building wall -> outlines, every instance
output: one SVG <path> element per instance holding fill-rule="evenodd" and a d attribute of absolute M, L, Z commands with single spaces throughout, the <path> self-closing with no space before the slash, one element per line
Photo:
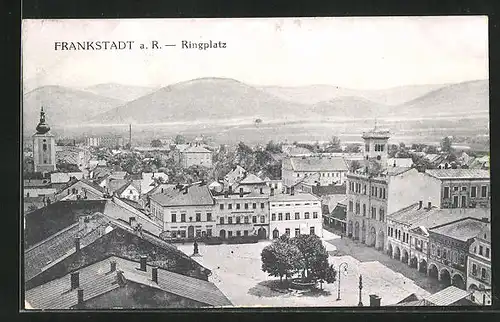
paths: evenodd
<path fill-rule="evenodd" d="M 81 199 L 88 199 L 92 200 L 97 199 L 103 199 L 103 193 L 95 189 L 80 181 L 78 181 L 66 189 L 62 190 L 56 195 L 56 199 L 59 200 L 70 197 L 74 195 L 79 195 Z"/>
<path fill-rule="evenodd" d="M 263 238 L 269 238 L 269 209 L 268 196 L 264 195 L 261 197 L 254 197 L 234 195 L 226 196 L 219 196 L 215 197 L 216 202 L 215 209 L 217 214 L 216 223 L 216 236 L 223 237 L 245 236 L 245 230 L 248 235 L 253 235 L 258 233 L 259 229 L 263 228 Z M 223 224 L 221 220 L 223 218 Z"/>
<path fill-rule="evenodd" d="M 136 309 L 179 308 L 199 308 L 210 305 L 202 303 L 183 297 L 134 282 L 128 281 L 125 285 L 84 302 L 83 309 L 111 309 L 115 308 Z M 84 299 L 86 294 L 84 288 Z"/>
<path fill-rule="evenodd" d="M 122 193 L 119 197 L 134 201 L 139 201 L 140 194 L 139 190 L 134 187 L 133 185 L 129 185 Z"/>
<path fill-rule="evenodd" d="M 34 134 L 33 137 L 33 152 L 34 172 L 48 172 L 56 170 L 56 158 L 55 137 L 50 134 Z M 45 145 L 45 151 L 44 148 L 44 143 Z"/>
<path fill-rule="evenodd" d="M 477 302 L 481 304 L 483 303 L 483 292 L 486 296 L 484 299 L 486 303 L 484 304 L 491 304 L 491 255 L 491 242 L 485 239 L 480 238 L 476 238 L 469 248 L 469 253 L 467 263 L 467 290 L 478 289 L 485 291 L 475 292 L 474 296 Z M 474 270 L 474 265 L 476 269 Z"/>
<path fill-rule="evenodd" d="M 151 199 L 151 212 L 155 220 L 163 225 L 163 229 L 166 233 L 167 236 L 179 238 L 189 238 L 206 236 L 214 236 L 216 229 L 216 218 L 215 207 L 212 205 L 193 205 L 169 207 L 163 207 L 155 201 Z M 175 214 L 175 222 L 172 221 L 172 215 Z M 198 213 L 200 216 L 200 221 L 196 220 Z"/>
<path fill-rule="evenodd" d="M 291 237 L 295 236 L 295 230 L 299 228 L 300 234 L 309 234 L 311 227 L 314 227 L 314 231 L 316 235 L 321 237 L 323 236 L 322 225 L 321 203 L 319 200 L 301 201 L 292 201 L 284 200 L 282 201 L 274 201 L 270 202 L 270 223 L 269 221 L 270 238 L 276 237 L 272 234 L 276 229 L 280 237 L 285 233 L 287 228 L 290 229 L 290 235 Z M 295 213 L 299 213 L 300 219 L 296 220 L 295 217 Z M 305 212 L 309 213 L 309 219 L 305 219 Z M 286 213 L 290 213 L 290 219 L 286 220 Z M 282 215 L 282 220 L 279 219 L 280 212 Z M 314 218 L 314 213 L 316 213 L 316 218 Z"/>
<path fill-rule="evenodd" d="M 56 189 L 54 188 L 32 188 L 28 187 L 23 189 L 23 193 L 24 197 L 34 197 L 43 196 L 52 195 L 56 193 Z"/>
<path fill-rule="evenodd" d="M 196 165 L 204 166 L 210 168 L 212 167 L 212 157 L 211 153 L 203 153 L 185 152 L 181 152 L 180 155 L 180 161 L 182 166 L 187 168 L 191 166 Z"/>
<path fill-rule="evenodd" d="M 469 243 L 461 241 L 442 235 L 434 233 L 430 230 L 429 242 L 430 246 L 428 268 L 434 265 L 437 267 L 439 274 L 439 278 L 441 281 L 441 273 L 446 269 L 449 273 L 452 281 L 456 274 L 460 275 L 464 283 L 466 283 L 466 270 L 468 250 Z"/>
<path fill-rule="evenodd" d="M 441 180 L 441 200 L 443 207 L 447 208 L 451 207 L 466 208 L 471 207 L 473 202 L 478 207 L 490 207 L 490 179 L 482 179 L 468 180 L 462 179 L 464 180 Z M 482 186 L 486 187 L 486 194 L 482 196 Z M 465 197 L 465 207 L 463 205 L 461 200 Z M 475 187 L 475 195 L 473 190 Z"/>
<path fill-rule="evenodd" d="M 426 174 L 418 172 L 416 169 L 411 169 L 399 175 L 389 177 L 388 198 L 388 203 L 387 207 L 388 213 L 392 213 L 419 201 L 423 201 L 426 207 L 429 202 L 437 207 L 441 207 L 440 193 L 441 187 L 440 181 Z"/>

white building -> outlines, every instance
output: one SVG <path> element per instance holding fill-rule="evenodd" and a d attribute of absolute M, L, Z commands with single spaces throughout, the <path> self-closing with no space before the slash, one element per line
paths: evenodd
<path fill-rule="evenodd" d="M 141 194 L 139 189 L 134 185 L 132 181 L 129 181 L 120 188 L 115 191 L 114 192 L 114 196 L 115 195 L 119 198 L 123 199 L 127 199 L 132 201 L 139 202 L 139 198 Z"/>
<path fill-rule="evenodd" d="M 269 210 L 271 218 L 269 223 L 270 237 L 277 238 L 283 234 L 287 234 L 292 237 L 302 234 L 315 234 L 321 237 L 323 236 L 322 226 L 321 201 L 318 197 L 308 193 L 295 193 L 292 189 L 290 194 L 283 194 L 271 195 L 269 198 Z"/>
<path fill-rule="evenodd" d="M 335 184 L 338 185 L 342 185 L 345 181 L 348 170 L 348 166 L 344 158 L 340 157 L 292 157 L 284 159 L 282 165 L 282 174 L 283 184 L 288 187 L 295 185 L 299 181 L 306 177 L 313 175 L 318 175 L 319 179 L 319 185 L 324 186 Z"/>
<path fill-rule="evenodd" d="M 234 185 L 238 182 L 245 177 L 246 173 L 245 169 L 238 165 L 235 168 L 224 176 L 224 184 L 226 188 L 227 188 Z"/>
<path fill-rule="evenodd" d="M 216 224 L 214 212 L 214 201 L 207 184 L 195 184 L 190 186 L 180 188 L 168 189 L 163 193 L 154 194 L 150 196 L 150 205 L 151 213 L 155 221 L 163 226 L 163 235 L 169 238 L 188 238 L 212 236 L 216 228 Z"/>
<path fill-rule="evenodd" d="M 142 173 L 141 178 L 141 194 L 144 194 L 148 192 L 155 187 L 155 180 L 159 180 L 163 182 L 164 183 L 168 182 L 169 177 L 168 176 L 168 175 L 162 172 L 158 172 L 154 173 Z"/>
<path fill-rule="evenodd" d="M 487 225 L 487 227 L 476 236 L 469 248 L 469 253 L 467 261 L 467 290 L 473 292 L 473 298 L 478 304 L 487 305 L 491 305 L 492 301 L 492 295 L 491 288 L 492 288 L 491 277 L 491 225 Z"/>

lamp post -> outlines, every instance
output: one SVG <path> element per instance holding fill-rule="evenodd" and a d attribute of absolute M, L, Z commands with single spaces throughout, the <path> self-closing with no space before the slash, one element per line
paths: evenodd
<path fill-rule="evenodd" d="M 341 296 L 340 285 L 341 275 L 342 267 L 344 272 L 347 276 L 347 272 L 348 264 L 346 262 L 342 262 L 339 266 L 338 272 L 339 270 L 338 278 L 339 276 L 338 283 L 338 294 L 337 301 L 340 300 L 341 300 Z"/>
<path fill-rule="evenodd" d="M 359 301 L 358 306 L 363 306 L 362 300 L 361 298 L 362 282 L 362 275 L 360 275 L 359 280 Z"/>

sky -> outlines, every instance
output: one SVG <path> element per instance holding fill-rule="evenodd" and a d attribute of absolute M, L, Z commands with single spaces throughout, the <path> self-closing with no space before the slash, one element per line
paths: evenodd
<path fill-rule="evenodd" d="M 203 77 L 228 77 L 253 85 L 298 86 L 320 84 L 356 89 L 378 89 L 417 84 L 443 84 L 488 78 L 488 28 L 486 16 L 452 16 L 446 17 L 395 17 L 289 18 L 241 19 L 123 19 L 65 20 L 22 20 L 22 71 L 25 90 L 45 85 L 57 85 L 80 88 L 103 83 L 113 83 L 157 87 Z M 134 49 L 119 51 L 54 51 L 54 41 L 99 41 L 134 41 Z M 227 48 L 203 50 L 180 48 L 183 40 L 195 42 L 223 41 Z M 175 47 L 141 50 L 138 43 L 148 44 L 155 39 L 161 44 L 176 44 Z"/>

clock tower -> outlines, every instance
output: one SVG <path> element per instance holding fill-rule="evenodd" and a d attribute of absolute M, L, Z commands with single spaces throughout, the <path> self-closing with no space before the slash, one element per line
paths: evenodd
<path fill-rule="evenodd" d="M 32 136 L 33 140 L 33 154 L 34 172 L 40 172 L 44 173 L 54 171 L 56 170 L 56 159 L 55 136 L 50 132 L 50 128 L 45 119 L 45 113 L 42 106 L 40 114 L 40 120 L 36 128 L 36 133 Z"/>

